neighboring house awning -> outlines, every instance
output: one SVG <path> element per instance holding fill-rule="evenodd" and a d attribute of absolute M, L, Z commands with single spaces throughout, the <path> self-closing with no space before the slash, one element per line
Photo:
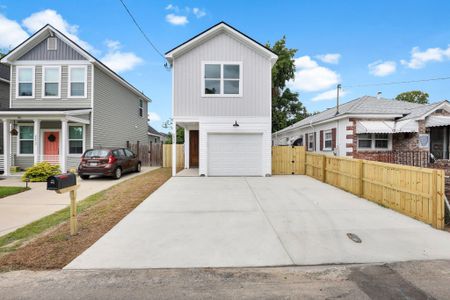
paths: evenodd
<path fill-rule="evenodd" d="M 370 133 L 394 133 L 394 125 L 395 127 L 394 121 L 358 121 L 356 125 L 356 132 L 357 134 Z"/>
<path fill-rule="evenodd" d="M 450 116 L 429 116 L 426 121 L 425 124 L 426 127 L 449 126 L 447 125 L 450 125 Z"/>

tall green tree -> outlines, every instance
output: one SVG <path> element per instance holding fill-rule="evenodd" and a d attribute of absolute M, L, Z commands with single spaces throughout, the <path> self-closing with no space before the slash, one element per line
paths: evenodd
<path fill-rule="evenodd" d="M 396 100 L 409 102 L 423 104 L 428 104 L 429 102 L 429 94 L 425 92 L 417 90 L 412 90 L 414 91 L 410 91 L 401 93 L 395 97 Z"/>
<path fill-rule="evenodd" d="M 272 132 L 280 130 L 306 117 L 307 113 L 306 109 L 300 101 L 298 93 L 293 91 L 286 87 L 287 82 L 295 78 L 295 62 L 294 57 L 297 51 L 297 49 L 286 47 L 286 37 L 285 36 L 273 44 L 267 43 L 266 46 L 278 55 L 278 59 L 272 70 Z"/>

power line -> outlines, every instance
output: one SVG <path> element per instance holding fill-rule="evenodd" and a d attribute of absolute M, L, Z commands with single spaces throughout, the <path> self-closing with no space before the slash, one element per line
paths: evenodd
<path fill-rule="evenodd" d="M 413 83 L 424 82 L 434 81 L 443 80 L 450 80 L 450 76 L 446 77 L 442 77 L 425 79 L 416 80 L 404 81 L 389 82 L 381 83 L 364 84 L 350 85 L 342 85 L 343 88 L 356 88 L 363 87 L 382 86 L 390 85 L 403 84 Z"/>
<path fill-rule="evenodd" d="M 167 69 L 169 65 L 165 57 L 162 53 L 154 44 L 146 34 L 141 27 L 131 12 L 126 5 L 123 0 L 119 0 L 122 4 L 128 14 L 131 18 L 134 23 L 145 39 L 150 45 L 166 62 L 165 65 Z"/>

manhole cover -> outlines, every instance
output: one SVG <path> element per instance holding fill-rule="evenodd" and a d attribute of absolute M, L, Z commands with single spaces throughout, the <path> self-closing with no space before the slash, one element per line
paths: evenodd
<path fill-rule="evenodd" d="M 356 243 L 361 243 L 362 241 L 356 234 L 352 233 L 347 233 L 348 238 L 349 238 Z"/>

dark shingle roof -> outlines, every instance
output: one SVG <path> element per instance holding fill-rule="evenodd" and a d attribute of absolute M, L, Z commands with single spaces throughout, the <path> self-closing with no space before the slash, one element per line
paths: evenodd
<path fill-rule="evenodd" d="M 160 136 L 161 135 L 160 132 L 159 132 L 151 126 L 149 124 L 148 126 L 148 133 L 155 135 L 156 135 Z"/>
<path fill-rule="evenodd" d="M 10 79 L 10 69 L 8 65 L 2 64 L 0 62 L 0 78 L 4 79 L 9 81 Z"/>

